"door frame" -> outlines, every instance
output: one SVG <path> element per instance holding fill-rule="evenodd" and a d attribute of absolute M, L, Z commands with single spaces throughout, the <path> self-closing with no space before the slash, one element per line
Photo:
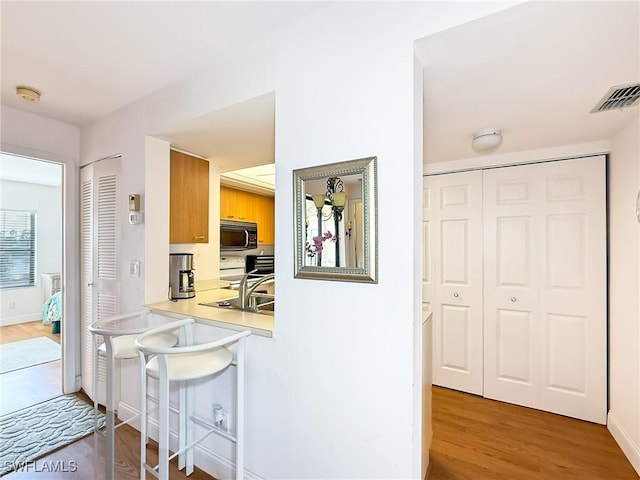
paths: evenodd
<path fill-rule="evenodd" d="M 61 250 L 62 266 L 61 270 L 62 280 L 61 361 L 62 369 L 62 390 L 64 394 L 74 393 L 80 390 L 80 342 L 79 330 L 80 326 L 79 309 L 79 239 L 77 235 L 79 228 L 79 168 L 77 159 L 70 158 L 37 150 L 2 144 L 0 148 L 4 153 L 61 165 L 62 169 L 61 176 L 61 215 L 62 229 Z"/>

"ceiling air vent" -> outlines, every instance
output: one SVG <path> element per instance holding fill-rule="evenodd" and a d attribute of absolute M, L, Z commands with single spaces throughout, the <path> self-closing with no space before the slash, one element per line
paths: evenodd
<path fill-rule="evenodd" d="M 620 109 L 638 104 L 640 97 L 640 84 L 639 83 L 612 87 L 596 105 L 591 111 L 591 113 Z"/>

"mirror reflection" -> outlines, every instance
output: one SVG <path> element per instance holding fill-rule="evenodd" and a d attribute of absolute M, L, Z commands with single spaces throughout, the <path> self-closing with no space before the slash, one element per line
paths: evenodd
<path fill-rule="evenodd" d="M 362 268 L 363 262 L 362 240 L 361 236 L 362 228 L 362 174 L 339 177 L 335 176 L 324 179 L 314 180 L 305 182 L 306 213 L 305 222 L 306 227 L 305 238 L 305 265 L 312 266 Z"/>
<path fill-rule="evenodd" d="M 376 157 L 369 157 L 361 159 L 301 169 L 294 170 L 295 198 L 295 257 L 295 277 L 377 283 L 377 220 Z"/>

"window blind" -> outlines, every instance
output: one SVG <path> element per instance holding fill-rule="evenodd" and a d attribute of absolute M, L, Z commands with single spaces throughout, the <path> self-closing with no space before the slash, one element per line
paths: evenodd
<path fill-rule="evenodd" d="M 31 286 L 35 286 L 35 267 L 36 211 L 21 211 L 0 209 L 0 288 L 9 288 Z"/>

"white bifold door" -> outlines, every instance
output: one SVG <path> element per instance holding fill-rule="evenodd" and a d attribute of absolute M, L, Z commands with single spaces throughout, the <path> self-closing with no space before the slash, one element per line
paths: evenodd
<path fill-rule="evenodd" d="M 601 156 L 492 169 L 482 171 L 427 177 L 425 191 L 436 189 L 430 196 L 439 200 L 439 211 L 424 216 L 429 220 L 430 266 L 437 278 L 431 292 L 427 286 L 425 292 L 434 312 L 434 383 L 504 401 L 600 423 L 606 422 L 606 226 L 605 159 Z M 464 189 L 471 195 L 468 204 L 480 205 L 480 213 L 472 217 L 481 224 L 479 232 L 471 218 L 452 236 L 451 219 L 443 200 L 452 189 Z M 482 371 L 480 383 L 469 381 L 462 387 L 459 378 L 467 371 L 470 380 L 477 364 Z M 456 265 L 459 272 L 452 287 L 451 275 L 444 275 L 449 263 Z M 479 269 L 479 275 L 462 274 L 467 265 Z M 466 255 L 474 255 L 479 244 L 480 252 L 478 259 L 467 259 Z M 467 277 L 471 280 L 467 291 L 461 287 Z M 480 314 L 474 315 L 478 311 L 475 295 L 480 295 Z M 457 260 L 452 260 L 451 246 L 457 249 Z"/>
<path fill-rule="evenodd" d="M 474 171 L 426 177 L 424 181 L 423 218 L 424 260 L 423 297 L 433 313 L 433 383 L 466 392 L 483 395 L 483 359 L 482 338 L 483 332 L 482 243 L 482 171 Z"/>

